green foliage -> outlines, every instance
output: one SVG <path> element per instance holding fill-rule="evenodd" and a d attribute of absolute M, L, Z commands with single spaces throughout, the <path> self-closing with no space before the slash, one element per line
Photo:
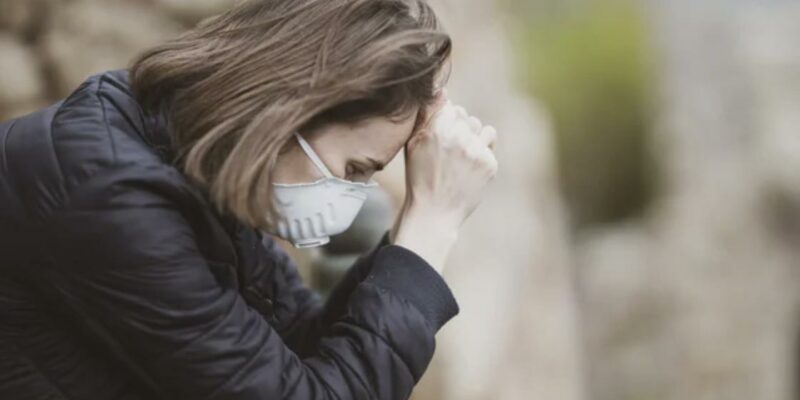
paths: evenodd
<path fill-rule="evenodd" d="M 577 227 L 600 223 L 606 223 L 636 215 L 646 206 L 651 193 L 652 175 L 646 148 L 651 92 L 649 85 L 652 80 L 645 21 L 636 4 L 631 1 L 616 0 L 578 2 L 540 3 L 538 7 L 528 3 L 526 8 L 516 8 L 515 16 L 518 28 L 515 36 L 520 78 L 527 89 L 544 103 L 552 115 L 555 128 L 562 188 Z"/>

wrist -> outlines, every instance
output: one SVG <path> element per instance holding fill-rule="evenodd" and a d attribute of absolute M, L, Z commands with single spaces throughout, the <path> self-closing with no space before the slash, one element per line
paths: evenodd
<path fill-rule="evenodd" d="M 456 236 L 462 224 L 463 218 L 460 218 L 458 214 L 454 212 L 452 207 L 447 207 L 435 204 L 435 201 L 427 200 L 415 201 L 412 196 L 403 204 L 402 219 L 418 222 L 422 225 L 436 230 L 443 234 L 448 234 Z"/>
<path fill-rule="evenodd" d="M 397 232 L 403 219 L 403 217 L 406 207 L 407 202 L 404 202 L 401 208 L 397 213 L 394 219 L 394 221 L 389 231 L 389 243 L 394 244 L 397 236 Z"/>
<path fill-rule="evenodd" d="M 407 207 L 398 218 L 397 228 L 392 239 L 392 243 L 406 248 L 413 251 L 428 262 L 437 272 L 441 273 L 448 255 L 458 236 L 458 229 L 447 216 L 441 213 L 435 213 L 430 210 L 419 208 Z"/>
<path fill-rule="evenodd" d="M 402 232 L 404 227 L 406 232 L 413 231 L 414 233 L 429 239 L 435 239 L 436 242 L 446 244 L 453 244 L 457 240 L 459 230 L 456 224 L 451 222 L 451 220 L 442 215 L 438 215 L 429 213 L 423 213 L 407 212 L 397 232 Z"/>

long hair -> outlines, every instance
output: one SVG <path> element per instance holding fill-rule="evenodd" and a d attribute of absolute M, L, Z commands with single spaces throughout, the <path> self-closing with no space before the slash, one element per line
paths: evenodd
<path fill-rule="evenodd" d="M 244 0 L 226 12 L 206 20 L 179 36 L 141 53 L 130 65 L 131 87 L 135 97 L 146 113 L 160 113 L 165 116 L 176 152 L 176 163 L 193 182 L 207 190 L 216 208 L 228 211 L 250 226 L 263 228 L 277 216 L 272 196 L 272 172 L 279 154 L 292 137 L 292 133 L 331 123 L 353 124 L 371 117 L 387 117 L 394 120 L 418 109 L 417 124 L 434 99 L 436 82 L 451 53 L 451 39 L 442 29 L 432 9 L 424 0 Z"/>

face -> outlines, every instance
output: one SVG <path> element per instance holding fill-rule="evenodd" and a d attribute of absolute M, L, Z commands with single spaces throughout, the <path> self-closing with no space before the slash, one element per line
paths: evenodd
<path fill-rule="evenodd" d="M 400 120 L 393 121 L 385 117 L 372 117 L 354 126 L 341 124 L 332 124 L 318 128 L 317 130 L 301 133 L 331 172 L 337 177 L 352 181 L 367 182 L 375 172 L 379 171 L 395 157 L 412 135 L 418 111 L 414 111 Z M 312 182 L 323 177 L 300 147 L 296 140 L 291 140 L 286 150 L 278 158 L 274 173 L 274 183 L 297 183 Z"/>

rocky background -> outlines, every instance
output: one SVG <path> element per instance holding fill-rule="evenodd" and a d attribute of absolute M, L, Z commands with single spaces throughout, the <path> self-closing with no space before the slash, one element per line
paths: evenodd
<path fill-rule="evenodd" d="M 589 364 L 587 384 L 594 399 L 633 399 L 786 400 L 800 398 L 797 385 L 800 261 L 800 3 L 783 1 L 727 2 L 677 0 L 649 3 L 644 11 L 651 25 L 657 99 L 648 152 L 660 170 L 657 194 L 639 219 L 600 227 L 583 237 L 577 247 L 580 289 Z"/>
<path fill-rule="evenodd" d="M 440 0 L 434 4 L 455 42 L 454 67 L 449 86 L 452 99 L 497 128 L 500 136 L 496 151 L 501 169 L 482 204 L 465 227 L 445 274 L 461 304 L 461 314 L 438 335 L 437 354 L 414 399 L 779 400 L 800 399 L 797 385 L 800 327 L 798 309 L 800 241 L 800 6 L 792 1 L 603 0 Z M 18 116 L 63 98 L 91 73 L 125 66 L 134 54 L 228 7 L 236 0 L 0 0 L 0 120 Z M 325 249 L 292 253 L 313 284 L 323 290 L 388 226 L 403 195 L 402 159 L 397 159 L 379 177 L 385 190 L 373 196 L 353 231 Z"/>
<path fill-rule="evenodd" d="M 205 16 L 225 8 L 225 1 L 184 1 L 166 0 L 160 1 L 6 0 L 0 0 L 0 118 L 7 118 L 26 113 L 68 95 L 74 88 L 90 74 L 107 69 L 124 67 L 133 54 L 179 32 Z"/>

